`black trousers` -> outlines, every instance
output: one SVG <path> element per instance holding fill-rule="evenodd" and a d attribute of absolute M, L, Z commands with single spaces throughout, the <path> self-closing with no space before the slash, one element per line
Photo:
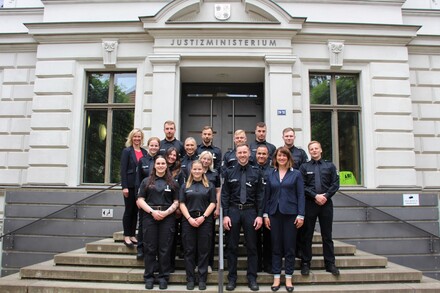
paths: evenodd
<path fill-rule="evenodd" d="M 271 235 L 271 231 L 268 229 L 263 225 L 258 231 L 257 229 L 257 241 L 258 263 L 258 271 L 264 270 L 265 272 L 269 272 L 269 274 L 272 270 L 272 258 Z"/>
<path fill-rule="evenodd" d="M 158 276 L 159 280 L 163 279 L 168 281 L 171 270 L 171 252 L 174 234 L 175 224 L 175 218 L 173 214 L 160 221 L 156 221 L 150 214 L 146 214 L 143 220 L 144 240 L 144 261 L 145 265 L 144 280 L 147 281 L 154 281 L 154 269 L 157 257 L 159 266 L 159 274 Z"/>
<path fill-rule="evenodd" d="M 295 257 L 295 253 L 297 229 L 294 223 L 297 215 L 288 215 L 282 214 L 278 211 L 273 215 L 269 216 L 271 225 L 272 254 L 272 273 L 277 274 L 281 274 L 283 256 L 285 263 L 285 275 L 292 275 L 294 271 Z"/>
<path fill-rule="evenodd" d="M 139 213 L 138 214 L 139 218 L 138 223 L 138 231 L 137 238 L 138 242 L 137 249 L 139 253 L 142 252 L 143 254 L 143 246 L 144 248 L 143 241 L 143 219 L 146 215 L 145 211 L 141 209 L 139 209 Z"/>
<path fill-rule="evenodd" d="M 135 236 L 136 234 L 136 230 L 138 214 L 138 208 L 136 204 L 135 189 L 133 188 L 128 188 L 129 192 L 129 193 L 128 197 L 124 197 L 125 211 L 124 209 L 123 220 L 123 224 L 124 236 Z"/>
<path fill-rule="evenodd" d="M 240 210 L 232 206 L 229 211 L 229 215 L 232 225 L 231 229 L 227 233 L 226 241 L 227 245 L 228 276 L 228 280 L 231 281 L 236 282 L 237 278 L 237 262 L 240 233 L 241 228 L 243 228 L 244 235 L 246 243 L 247 257 L 247 277 L 248 281 L 256 280 L 257 276 L 258 260 L 256 243 L 257 241 L 257 234 L 253 225 L 254 222 L 257 216 L 257 213 L 255 209 Z"/>
<path fill-rule="evenodd" d="M 303 228 L 302 241 L 304 245 L 302 252 L 302 263 L 310 263 L 312 256 L 312 243 L 315 225 L 318 218 L 320 226 L 322 240 L 324 259 L 325 265 L 327 266 L 335 263 L 334 248 L 334 244 L 332 238 L 333 212 L 333 204 L 331 199 L 328 199 L 325 205 L 321 206 L 310 200 L 306 200 L 306 211 L 305 220 Z"/>
<path fill-rule="evenodd" d="M 215 251 L 216 233 L 216 221 L 214 218 L 211 225 L 212 227 L 211 239 L 211 243 L 210 250 L 208 260 L 208 265 L 212 267 L 210 268 L 213 268 L 214 262 Z"/>
<path fill-rule="evenodd" d="M 212 232 L 212 227 L 213 217 L 211 216 L 206 218 L 203 224 L 197 228 L 191 226 L 186 219 L 182 220 L 182 238 L 184 250 L 184 259 L 187 281 L 195 281 L 195 274 L 196 260 L 199 274 L 199 282 L 206 282 L 211 244 Z"/>

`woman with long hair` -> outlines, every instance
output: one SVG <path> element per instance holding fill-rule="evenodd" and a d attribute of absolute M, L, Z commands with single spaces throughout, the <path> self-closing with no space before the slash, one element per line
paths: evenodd
<path fill-rule="evenodd" d="M 160 139 L 157 137 L 150 137 L 147 142 L 147 155 L 139 160 L 137 169 L 136 184 L 136 193 L 139 189 L 140 183 L 143 179 L 148 177 L 153 169 L 155 157 L 159 154 Z M 143 245 L 143 231 L 142 220 L 145 214 L 145 212 L 141 209 L 139 209 L 139 220 L 137 240 L 138 240 L 137 251 L 137 260 L 143 260 L 144 256 Z"/>
<path fill-rule="evenodd" d="M 280 287 L 280 279 L 282 264 L 282 259 L 284 256 L 285 280 L 285 287 L 288 292 L 292 292 L 294 289 L 292 281 L 292 276 L 294 271 L 295 259 L 295 251 L 297 230 L 304 224 L 305 206 L 304 185 L 301 173 L 293 167 L 294 162 L 290 150 L 285 147 L 280 147 L 275 152 L 273 158 L 273 164 L 274 170 L 269 173 L 267 179 L 265 189 L 265 195 L 264 222 L 267 229 L 271 230 L 272 258 L 272 272 L 274 276 L 273 284 L 270 290 L 277 291 Z"/>
<path fill-rule="evenodd" d="M 184 247 L 184 257 L 187 281 L 187 290 L 194 290 L 196 259 L 199 276 L 199 290 L 205 290 L 206 286 L 207 274 L 212 233 L 213 216 L 213 212 L 216 206 L 216 200 L 215 187 L 208 180 L 206 176 L 201 162 L 197 160 L 192 162 L 189 176 L 187 182 L 181 187 L 179 196 L 180 204 L 180 208 L 183 216 L 182 225 L 182 239 Z"/>
<path fill-rule="evenodd" d="M 122 149 L 120 168 L 121 183 L 125 209 L 123 216 L 124 243 L 127 247 L 132 248 L 138 243 L 136 237 L 136 230 L 138 214 L 138 208 L 136 204 L 136 176 L 138 163 L 141 158 L 147 155 L 147 151 L 142 148 L 144 136 L 141 129 L 135 128 L 129 134 L 125 144 L 126 148 Z"/>
<path fill-rule="evenodd" d="M 137 204 L 146 214 L 143 220 L 143 229 L 145 234 L 148 230 L 148 237 L 144 237 L 144 245 L 145 257 L 144 255 L 145 268 L 144 277 L 146 289 L 152 289 L 154 280 L 154 268 L 157 257 L 159 266 L 159 273 L 158 277 L 159 283 L 159 289 L 166 289 L 171 271 L 171 252 L 175 226 L 175 220 L 174 213 L 178 206 L 178 188 L 174 181 L 168 168 L 166 160 L 163 156 L 158 155 L 155 160 L 154 166 L 150 175 L 141 182 L 138 195 Z"/>

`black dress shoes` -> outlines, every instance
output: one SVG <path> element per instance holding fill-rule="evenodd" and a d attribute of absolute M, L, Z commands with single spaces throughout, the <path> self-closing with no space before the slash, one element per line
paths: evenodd
<path fill-rule="evenodd" d="M 204 282 L 200 282 L 199 280 L 199 285 L 198 286 L 199 290 L 206 290 L 206 283 Z"/>
<path fill-rule="evenodd" d="M 146 281 L 145 284 L 145 288 L 151 290 L 149 289 L 153 289 L 153 281 Z"/>
<path fill-rule="evenodd" d="M 249 282 L 248 287 L 253 291 L 258 291 L 259 289 L 259 287 L 256 281 L 257 280 L 252 280 L 250 281 Z"/>
<path fill-rule="evenodd" d="M 278 291 L 280 289 L 280 285 L 276 285 L 278 286 L 271 286 L 271 291 L 274 292 Z"/>
<path fill-rule="evenodd" d="M 233 291 L 236 287 L 236 282 L 234 281 L 229 281 L 226 287 L 226 290 L 229 291 Z"/>
<path fill-rule="evenodd" d="M 167 287 L 167 281 L 162 279 L 160 280 L 159 281 L 159 289 L 160 289 L 162 290 L 167 289 L 168 285 Z"/>
<path fill-rule="evenodd" d="M 186 289 L 189 290 L 193 290 L 195 287 L 195 285 L 193 281 L 189 281 L 188 283 L 187 281 Z"/>
<path fill-rule="evenodd" d="M 307 263 L 302 263 L 301 266 L 301 275 L 306 276 L 308 276 L 310 273 L 310 265 Z"/>
<path fill-rule="evenodd" d="M 293 292 L 294 290 L 294 286 L 288 286 L 286 285 L 285 287 L 287 292 Z"/>
<path fill-rule="evenodd" d="M 126 242 L 125 240 L 125 238 L 123 242 L 126 247 L 130 248 L 134 248 L 134 243 L 130 242 Z"/>
<path fill-rule="evenodd" d="M 337 276 L 341 275 L 339 270 L 334 264 L 329 264 L 331 265 L 326 266 L 326 272 L 329 272 L 333 274 L 331 275 Z"/>
<path fill-rule="evenodd" d="M 144 259 L 144 255 L 143 251 L 138 249 L 136 256 L 137 261 L 138 260 L 142 260 Z"/>

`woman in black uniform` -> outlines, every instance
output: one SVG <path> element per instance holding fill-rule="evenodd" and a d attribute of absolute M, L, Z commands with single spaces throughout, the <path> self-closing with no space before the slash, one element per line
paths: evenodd
<path fill-rule="evenodd" d="M 221 186 L 220 175 L 216 169 L 214 169 L 214 161 L 212 153 L 209 151 L 203 151 L 199 156 L 199 160 L 201 161 L 205 174 L 210 182 L 214 185 L 216 192 L 216 197 L 217 201 L 216 208 L 214 211 L 214 219 L 218 218 L 220 214 L 220 198 Z M 215 229 L 215 221 L 213 221 L 212 229 L 211 246 L 209 257 L 208 274 L 212 273 L 212 270 L 214 262 L 215 238 L 216 238 Z"/>
<path fill-rule="evenodd" d="M 181 187 L 179 196 L 180 202 L 180 208 L 183 216 L 182 225 L 182 238 L 185 253 L 184 256 L 187 280 L 187 290 L 194 290 L 196 259 L 197 253 L 197 264 L 199 276 L 199 290 L 205 290 L 206 286 L 208 263 L 209 254 L 211 243 L 213 216 L 212 214 L 216 206 L 216 200 L 215 187 L 208 180 L 206 176 L 201 162 L 198 159 L 191 164 L 191 169 L 189 177 L 186 183 Z"/>
<path fill-rule="evenodd" d="M 150 137 L 147 142 L 147 155 L 139 160 L 137 168 L 136 185 L 135 183 L 136 192 L 138 192 L 140 184 L 143 180 L 150 175 L 154 165 L 154 161 L 159 152 L 160 140 L 158 137 Z M 137 256 L 136 256 L 138 260 L 143 260 L 144 256 L 143 247 L 143 231 L 142 220 L 145 214 L 145 212 L 141 209 L 139 209 L 139 219 L 137 241 L 138 241 L 137 248 Z"/>
<path fill-rule="evenodd" d="M 144 277 L 146 289 L 152 289 L 154 280 L 154 267 L 157 256 L 159 264 L 159 273 L 158 277 L 159 283 L 159 289 L 166 289 L 171 269 L 171 263 L 170 259 L 175 226 L 175 220 L 174 213 L 178 206 L 178 188 L 169 171 L 166 160 L 163 156 L 158 155 L 155 160 L 154 166 L 151 174 L 141 182 L 139 190 L 137 203 L 139 207 L 145 211 L 146 215 L 143 219 L 143 229 L 145 234 L 148 230 L 148 237 L 144 237 L 144 244 L 145 258 L 144 256 L 145 268 Z"/>

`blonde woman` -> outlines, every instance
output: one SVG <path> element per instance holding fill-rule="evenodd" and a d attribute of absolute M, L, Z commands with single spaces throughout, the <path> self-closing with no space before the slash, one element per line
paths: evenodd
<path fill-rule="evenodd" d="M 129 134 L 126 141 L 125 147 L 122 151 L 121 158 L 120 171 L 122 191 L 124 199 L 125 208 L 123 218 L 124 240 L 124 244 L 132 249 L 137 242 L 135 235 L 138 213 L 138 209 L 136 203 L 136 198 L 135 185 L 136 181 L 137 167 L 139 160 L 147 155 L 147 151 L 141 147 L 143 144 L 144 136 L 142 130 L 135 127 Z"/>
<path fill-rule="evenodd" d="M 208 270 L 208 261 L 211 243 L 213 219 L 213 212 L 216 206 L 216 196 L 214 186 L 208 180 L 206 176 L 201 162 L 198 160 L 192 162 L 189 177 L 186 183 L 181 187 L 179 197 L 181 211 L 183 216 L 182 225 L 182 238 L 184 249 L 184 259 L 186 271 L 187 283 L 187 290 L 194 290 L 196 258 L 199 276 L 199 290 L 205 290 Z"/>

